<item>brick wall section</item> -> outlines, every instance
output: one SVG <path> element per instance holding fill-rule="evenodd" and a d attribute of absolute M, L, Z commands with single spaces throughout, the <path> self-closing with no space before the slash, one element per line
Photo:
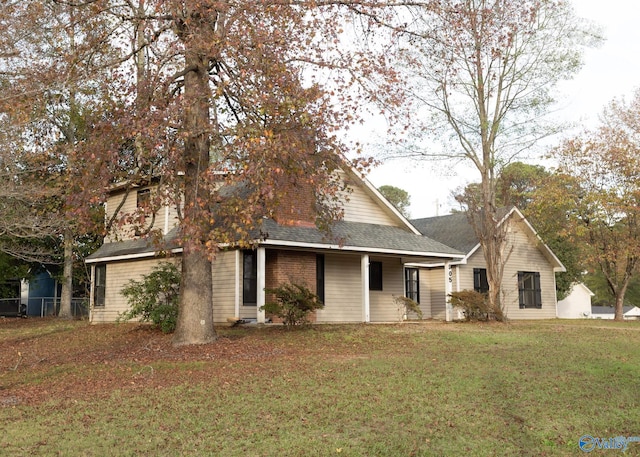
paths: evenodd
<path fill-rule="evenodd" d="M 274 288 L 286 283 L 304 285 L 315 293 L 316 289 L 316 254 L 309 252 L 267 250 L 266 254 L 265 277 L 266 288 Z M 316 321 L 316 313 L 309 314 L 309 319 L 312 323 Z M 274 300 L 273 294 L 267 294 L 266 299 L 267 302 Z M 275 322 L 281 322 L 281 320 L 274 316 L 268 316 Z"/>
<path fill-rule="evenodd" d="M 287 182 L 283 182 L 280 187 L 283 191 L 280 203 L 274 214 L 275 221 L 283 225 L 305 225 L 314 226 L 316 217 L 315 204 L 315 198 L 312 186 L 308 183 L 301 182 L 295 183 Z"/>

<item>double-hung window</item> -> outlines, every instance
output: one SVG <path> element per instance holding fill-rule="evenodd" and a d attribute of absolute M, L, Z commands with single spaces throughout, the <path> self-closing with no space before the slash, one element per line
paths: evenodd
<path fill-rule="evenodd" d="M 257 306 L 257 252 L 254 250 L 243 251 L 243 306 Z"/>
<path fill-rule="evenodd" d="M 150 189 L 145 189 L 137 190 L 136 201 L 137 208 L 148 209 L 150 205 L 151 199 L 151 194 Z"/>
<path fill-rule="evenodd" d="M 416 268 L 405 268 L 405 296 L 413 300 L 418 303 L 420 302 L 419 289 L 419 270 Z"/>
<path fill-rule="evenodd" d="M 94 307 L 105 307 L 106 283 L 106 265 L 102 264 L 102 265 L 95 265 L 94 290 Z"/>

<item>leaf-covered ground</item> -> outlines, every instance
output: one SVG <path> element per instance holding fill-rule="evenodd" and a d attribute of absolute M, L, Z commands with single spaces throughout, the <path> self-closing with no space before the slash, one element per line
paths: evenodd
<path fill-rule="evenodd" d="M 114 389 L 176 385 L 186 381 L 197 382 L 212 375 L 204 368 L 207 361 L 228 362 L 224 376 L 233 377 L 235 368 L 242 374 L 246 374 L 256 362 L 267 363 L 275 357 L 279 360 L 302 357 L 304 347 L 285 345 L 255 329 L 219 329 L 217 342 L 198 346 L 172 347 L 171 337 L 146 325 L 126 324 L 91 325 L 82 321 L 57 321 L 53 319 L 0 319 L 0 404 L 33 404 L 54 398 L 84 399 L 109 394 Z M 167 369 L 173 362 L 187 369 L 174 370 Z M 269 332 L 273 337 L 285 330 L 279 328 Z M 189 364 L 200 366 L 199 370 L 189 370 Z M 216 376 L 220 375 L 215 364 Z"/>
<path fill-rule="evenodd" d="M 637 393 L 640 376 L 640 322 L 568 321 L 515 322 L 508 324 L 449 324 L 433 322 L 389 325 L 319 325 L 291 332 L 279 326 L 218 328 L 219 340 L 208 345 L 173 348 L 170 336 L 137 324 L 90 325 L 86 322 L 49 319 L 0 319 L 0 455 L 125 455 L 326 456 L 475 455 L 479 456 L 582 455 L 577 442 L 585 433 L 595 437 L 640 436 L 640 398 Z M 630 443 L 625 455 L 640 455 L 640 443 Z"/>

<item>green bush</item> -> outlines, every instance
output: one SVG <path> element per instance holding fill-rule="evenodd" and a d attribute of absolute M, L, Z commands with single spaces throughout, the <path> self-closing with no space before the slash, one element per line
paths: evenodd
<path fill-rule="evenodd" d="M 276 301 L 267 303 L 260 308 L 267 312 L 275 315 L 282 319 L 285 326 L 292 326 L 304 324 L 308 322 L 308 315 L 313 311 L 324 307 L 318 296 L 312 292 L 304 285 L 292 284 L 284 284 L 276 288 L 265 289 L 265 292 L 275 295 Z"/>
<path fill-rule="evenodd" d="M 144 275 L 141 281 L 130 280 L 127 286 L 120 291 L 125 296 L 130 307 L 129 311 L 118 315 L 118 321 L 126 321 L 137 318 L 143 322 L 151 322 L 165 333 L 172 333 L 175 329 L 177 320 L 180 279 L 180 272 L 173 263 L 163 262 L 154 267 L 150 274 Z"/>
<path fill-rule="evenodd" d="M 450 294 L 451 303 L 453 307 L 457 307 L 462 309 L 466 320 L 487 321 L 496 319 L 495 313 L 491 308 L 488 302 L 486 294 L 471 290 L 464 290 L 459 292 L 454 292 Z"/>

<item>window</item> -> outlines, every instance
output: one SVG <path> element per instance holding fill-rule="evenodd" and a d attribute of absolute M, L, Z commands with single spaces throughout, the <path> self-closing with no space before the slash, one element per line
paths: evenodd
<path fill-rule="evenodd" d="M 487 277 L 487 270 L 484 268 L 474 268 L 473 272 L 474 278 L 474 291 L 482 293 L 486 293 L 489 291 L 489 287 Z"/>
<path fill-rule="evenodd" d="M 519 308 L 541 308 L 542 306 L 540 279 L 540 272 L 518 272 L 519 303 Z"/>
<path fill-rule="evenodd" d="M 418 303 L 420 302 L 419 291 L 419 270 L 416 268 L 405 268 L 405 296 L 413 300 Z"/>
<path fill-rule="evenodd" d="M 248 306 L 257 306 L 257 254 L 255 250 L 251 250 L 249 251 L 243 251 L 243 305 Z"/>
<path fill-rule="evenodd" d="M 382 262 L 376 261 L 371 261 L 369 265 L 369 290 L 382 291 L 383 289 L 382 264 Z"/>
<path fill-rule="evenodd" d="M 137 191 L 137 207 L 140 208 L 145 208 L 143 209 L 149 208 L 150 204 L 150 189 L 143 189 Z"/>
<path fill-rule="evenodd" d="M 95 265 L 94 291 L 94 307 L 105 307 L 106 278 L 106 265 Z"/>
<path fill-rule="evenodd" d="M 316 294 L 323 304 L 325 300 L 325 259 L 323 254 L 316 254 Z"/>

